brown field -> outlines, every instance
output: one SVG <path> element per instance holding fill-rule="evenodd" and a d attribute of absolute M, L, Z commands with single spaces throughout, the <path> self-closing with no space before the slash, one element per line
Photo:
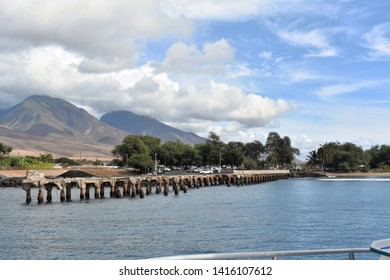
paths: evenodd
<path fill-rule="evenodd" d="M 60 169 L 42 170 L 45 176 L 50 177 L 56 177 L 70 170 L 81 170 L 94 176 L 99 177 L 112 177 L 129 176 L 133 174 L 126 170 L 122 169 L 99 168 L 95 168 L 81 167 L 82 168 L 68 169 L 66 168 Z M 0 177 L 9 178 L 14 178 L 25 177 L 27 170 L 0 170 Z"/>

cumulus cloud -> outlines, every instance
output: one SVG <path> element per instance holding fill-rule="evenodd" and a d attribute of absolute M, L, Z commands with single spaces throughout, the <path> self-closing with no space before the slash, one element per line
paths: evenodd
<path fill-rule="evenodd" d="M 164 121 L 170 122 L 174 121 L 187 123 L 189 118 L 192 122 L 207 121 L 217 122 L 224 121 L 234 121 L 246 127 L 263 127 L 282 114 L 295 108 L 294 104 L 291 104 L 283 100 L 275 100 L 254 94 L 247 94 L 240 88 L 223 83 L 218 83 L 211 81 L 207 87 L 199 87 L 195 85 L 191 85 L 185 88 L 172 87 L 175 83 L 167 77 L 156 76 L 143 79 L 127 90 L 128 96 L 136 96 L 137 112 L 153 115 Z"/>
<path fill-rule="evenodd" d="M 226 135 L 248 137 L 246 130 L 270 125 L 286 112 L 295 109 L 295 105 L 284 100 L 271 98 L 243 90 L 235 78 L 267 76 L 260 71 L 236 59 L 236 50 L 227 39 L 221 38 L 213 41 L 189 42 L 185 40 L 193 31 L 193 24 L 187 19 L 177 14 L 173 17 L 163 12 L 158 0 L 132 1 L 119 0 L 107 1 L 70 1 L 27 0 L 23 1 L 2 1 L 0 20 L 7 23 L 0 26 L 0 88 L 1 108 L 7 108 L 34 94 L 41 94 L 65 99 L 99 117 L 104 113 L 116 110 L 127 110 L 152 116 L 175 126 L 207 136 L 206 132 L 222 123 L 230 123 L 224 129 Z M 162 58 L 142 61 L 137 59 L 150 42 L 161 38 L 166 44 L 170 44 Z M 223 6 L 232 11 L 238 9 L 245 15 L 251 11 L 246 6 L 233 1 L 209 1 L 200 3 L 191 1 L 195 10 L 201 9 L 199 5 L 211 5 L 211 13 Z M 253 1 L 256 12 L 269 8 L 270 1 Z M 177 1 L 179 10 L 183 3 Z"/>
<path fill-rule="evenodd" d="M 0 78 L 0 89 L 8 84 L 9 88 L 29 88 L 28 94 L 46 94 L 66 99 L 85 108 L 94 108 L 94 112 L 99 115 L 109 111 L 123 109 L 150 115 L 166 122 L 179 122 L 188 123 L 189 118 L 193 123 L 202 122 L 234 121 L 245 127 L 263 127 L 287 111 L 294 109 L 294 105 L 280 99 L 276 100 L 251 93 L 246 93 L 239 87 L 220 82 L 210 81 L 202 85 L 195 84 L 183 85 L 178 81 L 171 78 L 167 72 L 156 72 L 154 68 L 147 64 L 137 68 L 108 73 L 86 73 L 79 71 L 80 64 L 84 62 L 84 58 L 57 46 L 47 46 L 34 48 L 26 51 L 21 55 L 9 60 L 8 68 L 4 66 L 3 73 L 7 73 L 7 69 L 18 69 L 19 73 L 7 81 L 5 77 Z M 203 54 L 204 64 L 208 62 L 212 63 L 231 57 L 219 54 L 219 58 L 215 61 L 215 56 L 207 57 L 213 53 L 215 45 L 211 44 Z"/>
<path fill-rule="evenodd" d="M 157 0 L 133 1 L 118 0 L 108 1 L 80 1 L 76 0 L 60 1 L 40 0 L 36 1 L 28 0 L 24 1 L 2 1 L 2 8 L 0 12 L 0 21 L 8 24 L 2 24 L 0 28 L 0 49 L 25 48 L 55 44 L 81 54 L 87 58 L 81 69 L 92 72 L 116 69 L 124 63 L 134 63 L 138 56 L 138 48 L 152 38 L 159 38 L 165 35 L 170 35 L 176 37 L 189 36 L 192 31 L 192 24 L 183 18 L 170 18 L 161 11 Z M 99 60 L 92 64 L 92 60 Z"/>
<path fill-rule="evenodd" d="M 220 72 L 225 65 L 234 62 L 235 50 L 225 39 L 221 39 L 218 41 L 204 44 L 201 51 L 195 44 L 188 44 L 181 42 L 176 43 L 169 47 L 166 53 L 166 57 L 163 63 L 153 63 L 152 66 L 156 68 L 160 72 L 182 72 L 186 73 L 199 72 L 205 73 L 216 72 Z"/>

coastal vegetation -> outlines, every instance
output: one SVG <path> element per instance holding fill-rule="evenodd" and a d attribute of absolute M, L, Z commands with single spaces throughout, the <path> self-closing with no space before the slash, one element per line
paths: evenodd
<path fill-rule="evenodd" d="M 249 143 L 235 142 L 224 143 L 216 133 L 210 132 L 207 141 L 202 144 L 197 144 L 193 146 L 177 141 L 175 142 L 169 141 L 162 144 L 159 138 L 141 135 L 129 135 L 123 139 L 122 144 L 115 146 L 112 152 L 117 158 L 114 163 L 121 166 L 129 166 L 137 168 L 141 170 L 146 169 L 150 171 L 157 162 L 169 166 L 176 166 L 180 167 L 187 166 L 227 166 L 242 169 L 255 169 L 270 168 L 287 167 L 292 164 L 295 155 L 299 155 L 299 150 L 291 146 L 291 142 L 288 136 L 282 137 L 276 132 L 269 133 L 266 143 L 264 144 L 257 140 Z"/>
<path fill-rule="evenodd" d="M 317 170 L 344 172 L 355 172 L 359 171 L 364 172 L 369 171 L 390 171 L 390 146 L 386 145 L 376 145 L 367 150 L 363 150 L 363 148 L 352 143 L 346 142 L 347 143 L 330 142 L 322 145 L 316 150 L 311 151 L 308 155 L 307 167 Z"/>
<path fill-rule="evenodd" d="M 13 149 L 12 147 L 4 144 L 5 143 L 0 142 L 0 169 L 49 169 L 53 167 L 53 155 L 48 153 L 42 154 L 38 157 L 9 156 Z"/>
<path fill-rule="evenodd" d="M 12 150 L 7 153 L 0 152 L 0 169 L 51 169 L 53 166 L 53 158 L 51 154 L 42 154 L 38 157 L 26 156 L 9 156 L 9 153 L 13 150 Z M 2 144 L 0 143 L 0 149 Z"/>
<path fill-rule="evenodd" d="M 208 166 L 224 166 L 228 168 L 247 169 L 278 169 L 283 168 L 294 169 L 298 168 L 313 171 L 345 172 L 390 171 L 390 145 L 376 145 L 366 150 L 353 143 L 328 142 L 320 145 L 319 148 L 308 153 L 306 162 L 298 167 L 294 162 L 294 158 L 299 154 L 299 149 L 292 147 L 289 136 L 282 136 L 275 132 L 270 132 L 264 144 L 257 140 L 247 143 L 232 141 L 225 144 L 216 133 L 210 132 L 206 143 L 194 145 L 194 146 L 177 141 L 169 141 L 162 144 L 160 138 L 144 135 L 129 135 L 124 138 L 121 144 L 115 146 L 111 153 L 116 157 L 110 164 L 118 166 L 137 168 L 140 172 L 150 172 L 154 170 L 156 164 L 175 167 Z M 54 159 L 52 154 L 48 153 L 41 154 L 37 157 L 29 156 L 10 156 L 13 148 L 0 142 L 0 169 L 51 169 L 56 163 L 62 166 L 93 165 L 104 165 L 101 161 L 76 160 L 63 157 Z"/>

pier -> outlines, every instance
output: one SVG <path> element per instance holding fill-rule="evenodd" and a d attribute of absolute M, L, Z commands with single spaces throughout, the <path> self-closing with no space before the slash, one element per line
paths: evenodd
<path fill-rule="evenodd" d="M 32 203 L 32 188 L 38 188 L 37 203 L 41 204 L 45 202 L 50 203 L 53 201 L 52 190 L 56 189 L 60 191 L 59 201 L 64 202 L 71 202 L 76 194 L 80 200 L 89 199 L 93 196 L 96 199 L 107 197 L 115 198 L 132 197 L 138 197 L 143 198 L 153 193 L 158 194 L 163 193 L 165 197 L 171 192 L 177 195 L 181 192 L 185 193 L 190 189 L 197 189 L 201 187 L 205 187 L 221 185 L 232 186 L 240 186 L 272 181 L 289 178 L 290 174 L 289 170 L 269 170 L 247 171 L 239 171 L 235 173 L 202 175 L 202 174 L 191 175 L 133 176 L 107 177 L 102 177 L 46 178 L 43 171 L 27 171 L 26 178 L 22 180 L 21 186 L 26 192 L 26 204 Z M 109 194 L 105 192 L 109 189 Z"/>

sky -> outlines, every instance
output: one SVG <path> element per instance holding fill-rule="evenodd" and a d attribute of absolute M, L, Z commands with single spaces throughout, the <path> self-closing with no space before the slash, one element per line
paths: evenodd
<path fill-rule="evenodd" d="M 390 133 L 386 125 L 390 117 L 390 2 L 381 0 L 213 0 L 141 0 L 137 1 L 117 0 L 0 0 L 0 109 L 8 108 L 33 95 L 45 95 L 65 99 L 87 111 L 98 118 L 109 111 L 126 110 L 154 117 L 169 125 L 207 137 L 210 131 L 217 133 L 225 143 L 232 141 L 250 142 L 256 140 L 264 143 L 269 132 L 275 131 L 281 135 L 290 137 L 293 146 L 301 150 L 301 160 L 310 151 L 329 141 L 352 142 L 366 149 L 378 144 L 390 144 Z"/>

